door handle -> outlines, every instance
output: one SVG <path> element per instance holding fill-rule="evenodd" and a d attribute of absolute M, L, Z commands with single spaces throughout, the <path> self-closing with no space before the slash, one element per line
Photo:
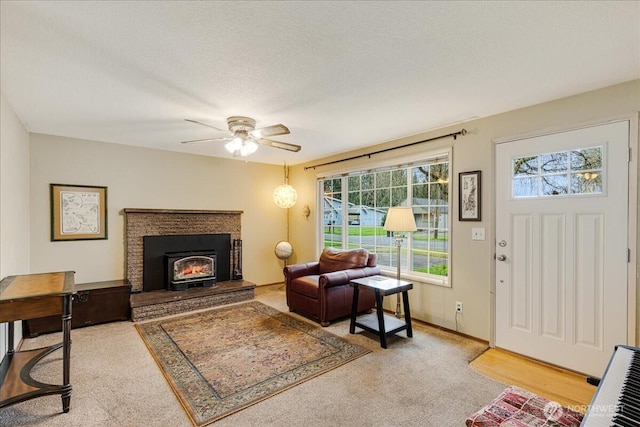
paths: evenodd
<path fill-rule="evenodd" d="M 502 254 L 498 256 L 495 258 L 499 261 L 505 261 L 507 259 L 506 255 Z"/>

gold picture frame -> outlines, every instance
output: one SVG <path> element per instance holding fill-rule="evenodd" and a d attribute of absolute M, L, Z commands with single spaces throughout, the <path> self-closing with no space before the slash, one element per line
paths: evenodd
<path fill-rule="evenodd" d="M 107 187 L 103 186 L 73 185 L 67 184 L 50 184 L 51 228 L 51 241 L 90 240 L 107 239 Z"/>

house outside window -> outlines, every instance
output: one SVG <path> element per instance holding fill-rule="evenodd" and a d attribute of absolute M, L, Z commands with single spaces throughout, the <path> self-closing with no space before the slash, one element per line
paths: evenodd
<path fill-rule="evenodd" d="M 408 206 L 412 208 L 418 231 L 406 235 L 403 240 L 401 252 L 401 269 L 403 277 L 449 287 L 450 256 L 449 231 L 451 204 L 450 164 L 450 150 L 426 156 L 423 160 L 391 166 L 381 166 L 373 169 L 349 171 L 339 175 L 319 177 L 318 187 L 322 209 L 320 229 L 320 248 L 333 247 L 341 249 L 364 248 L 378 255 L 378 263 L 382 270 L 394 276 L 397 270 L 397 249 L 395 236 L 383 228 L 388 208 L 398 206 Z"/>

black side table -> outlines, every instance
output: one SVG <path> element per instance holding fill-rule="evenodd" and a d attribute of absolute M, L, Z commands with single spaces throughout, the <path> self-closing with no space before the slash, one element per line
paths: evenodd
<path fill-rule="evenodd" d="M 413 284 L 407 281 L 388 278 L 383 276 L 371 276 L 353 280 L 349 283 L 354 289 L 351 316 L 350 333 L 354 335 L 356 326 L 374 334 L 379 335 L 382 348 L 387 348 L 386 337 L 403 330 L 407 330 L 407 336 L 412 338 L 412 331 L 409 302 L 408 295 L 408 291 L 413 288 Z M 383 297 L 389 295 L 395 294 L 401 292 L 403 301 L 404 311 L 404 320 L 385 314 L 382 307 Z M 360 316 L 357 316 L 357 311 L 359 291 L 360 287 L 373 290 L 376 298 L 376 313 L 372 313 Z"/>

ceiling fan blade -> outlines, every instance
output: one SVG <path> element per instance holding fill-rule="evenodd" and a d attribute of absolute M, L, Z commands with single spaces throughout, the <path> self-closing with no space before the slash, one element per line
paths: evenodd
<path fill-rule="evenodd" d="M 288 134 L 290 133 L 289 129 L 285 126 L 281 124 L 274 125 L 262 128 L 256 129 L 250 132 L 251 135 L 257 137 L 257 138 Z"/>
<path fill-rule="evenodd" d="M 294 152 L 297 152 L 301 150 L 301 146 L 293 144 L 278 141 L 261 138 L 262 139 L 258 139 L 258 141 L 261 145 L 265 145 Z"/>
<path fill-rule="evenodd" d="M 207 138 L 209 139 L 190 140 L 180 142 L 183 144 L 193 144 L 211 142 L 223 141 L 227 141 L 230 139 L 228 138 Z"/>
<path fill-rule="evenodd" d="M 229 131 L 224 129 L 221 129 L 209 124 L 201 122 L 191 119 L 185 119 L 185 121 L 201 125 L 212 128 L 221 132 L 225 133 L 229 133 Z"/>

